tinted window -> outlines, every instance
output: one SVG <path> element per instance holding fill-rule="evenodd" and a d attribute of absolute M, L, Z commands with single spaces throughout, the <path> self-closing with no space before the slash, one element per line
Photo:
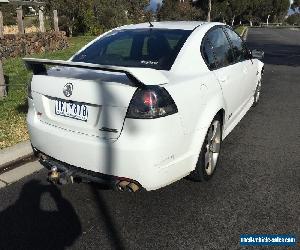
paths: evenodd
<path fill-rule="evenodd" d="M 207 66 L 211 69 L 215 69 L 216 67 L 215 57 L 214 55 L 213 48 L 208 38 L 207 37 L 204 41 L 203 46 L 203 55 L 204 59 L 206 62 Z"/>
<path fill-rule="evenodd" d="M 207 38 L 210 42 L 215 56 L 215 62 L 217 67 L 224 67 L 234 62 L 234 59 L 230 44 L 229 43 L 225 34 L 221 28 L 217 28 L 212 30 L 207 34 L 206 40 Z"/>
<path fill-rule="evenodd" d="M 124 30 L 111 32 L 91 45 L 73 58 L 73 61 L 78 62 L 83 62 L 96 64 L 135 67 L 148 67 L 157 69 L 168 70 L 171 68 L 181 48 L 192 31 L 180 30 L 150 29 L 146 29 Z"/>
<path fill-rule="evenodd" d="M 235 58 L 237 62 L 245 60 L 249 58 L 249 56 L 245 44 L 244 46 L 244 42 L 242 40 L 235 32 L 228 28 L 225 28 L 226 32 L 227 33 L 232 45 L 232 49 L 235 56 Z"/>
<path fill-rule="evenodd" d="M 107 45 L 106 52 L 105 50 L 104 54 L 109 55 L 118 55 L 124 57 L 129 57 L 130 55 L 130 49 L 132 46 L 133 39 L 132 38 L 127 36 L 119 40 L 116 40 Z"/>

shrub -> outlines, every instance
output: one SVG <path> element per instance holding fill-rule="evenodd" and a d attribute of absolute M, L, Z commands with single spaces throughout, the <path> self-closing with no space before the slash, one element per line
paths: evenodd
<path fill-rule="evenodd" d="M 287 18 L 286 22 L 291 25 L 300 25 L 300 13 L 296 13 L 292 15 Z"/>

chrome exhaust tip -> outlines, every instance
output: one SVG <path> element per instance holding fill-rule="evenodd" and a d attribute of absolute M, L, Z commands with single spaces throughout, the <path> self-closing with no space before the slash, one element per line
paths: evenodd
<path fill-rule="evenodd" d="M 117 182 L 116 187 L 118 191 L 122 192 L 126 191 L 127 187 L 130 183 L 129 181 L 124 181 L 126 180 Z"/>
<path fill-rule="evenodd" d="M 125 180 L 117 182 L 116 187 L 117 191 L 124 192 L 130 192 L 134 193 L 137 192 L 140 188 L 136 183 Z"/>
<path fill-rule="evenodd" d="M 53 166 L 49 172 L 48 177 L 48 181 L 53 184 L 58 184 L 60 180 L 60 173 L 58 172 L 58 168 L 55 166 Z"/>
<path fill-rule="evenodd" d="M 128 185 L 127 184 L 127 189 L 129 192 L 133 192 L 133 193 L 137 192 L 140 188 L 136 183 L 132 182 Z"/>

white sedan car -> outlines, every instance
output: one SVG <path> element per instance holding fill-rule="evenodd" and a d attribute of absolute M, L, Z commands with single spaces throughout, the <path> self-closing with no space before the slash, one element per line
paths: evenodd
<path fill-rule="evenodd" d="M 248 51 L 242 39 L 229 27 L 221 23 L 189 22 L 155 22 L 119 27 L 102 35 L 79 51 L 68 61 L 33 59 L 24 59 L 27 66 L 34 73 L 29 89 L 29 110 L 27 119 L 33 150 L 40 156 L 42 161 L 50 170 L 50 180 L 64 183 L 78 179 L 100 182 L 105 181 L 113 184 L 120 190 L 136 191 L 140 189 L 154 190 L 165 186 L 187 176 L 199 181 L 207 181 L 214 175 L 217 166 L 221 143 L 243 117 L 250 108 L 258 102 L 264 65 Z"/>

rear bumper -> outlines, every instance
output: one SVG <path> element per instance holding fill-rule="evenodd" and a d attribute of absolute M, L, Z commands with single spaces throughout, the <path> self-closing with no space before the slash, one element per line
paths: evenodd
<path fill-rule="evenodd" d="M 184 134 L 178 114 L 158 119 L 150 120 L 136 120 L 126 119 L 121 136 L 116 140 L 109 140 L 77 133 L 60 128 L 41 122 L 37 116 L 31 100 L 29 100 L 29 110 L 27 118 L 28 127 L 33 147 L 51 157 L 64 163 L 97 173 L 131 179 L 139 183 L 147 190 L 154 190 L 167 185 L 189 174 L 193 169 L 193 157 L 187 153 L 188 143 Z"/>
<path fill-rule="evenodd" d="M 55 167 L 56 171 L 60 173 L 56 180 L 59 184 L 62 176 L 65 182 L 63 184 L 68 182 L 85 181 L 93 182 L 106 185 L 114 189 L 117 188 L 117 184 L 123 180 L 117 177 L 106 175 L 83 169 L 61 162 L 46 155 L 35 148 L 33 148 L 37 157 L 39 158 L 40 162 L 43 166 L 49 170 L 49 175 Z M 48 174 L 48 179 L 51 183 L 51 181 Z M 127 179 L 126 179 L 126 181 L 132 181 Z M 135 183 L 139 186 L 139 183 Z"/>

